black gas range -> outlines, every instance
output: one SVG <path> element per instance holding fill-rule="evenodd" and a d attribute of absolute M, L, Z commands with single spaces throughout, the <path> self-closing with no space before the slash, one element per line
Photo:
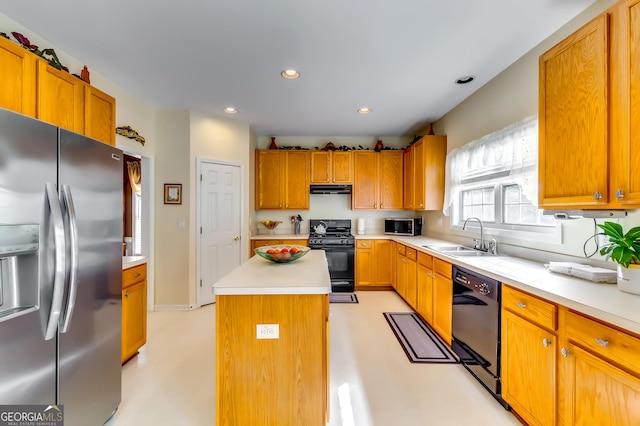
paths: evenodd
<path fill-rule="evenodd" d="M 310 224 L 309 247 L 312 249 L 320 249 L 325 250 L 329 267 L 332 289 L 333 292 L 354 292 L 354 280 L 355 270 L 354 266 L 355 248 L 355 238 L 351 233 L 351 220 L 317 220 L 311 219 Z"/>

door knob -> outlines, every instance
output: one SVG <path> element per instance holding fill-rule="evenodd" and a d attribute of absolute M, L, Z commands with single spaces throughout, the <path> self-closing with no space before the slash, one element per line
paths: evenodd
<path fill-rule="evenodd" d="M 241 240 L 240 239 L 240 238 L 241 237 L 237 236 L 232 240 L 237 241 Z"/>

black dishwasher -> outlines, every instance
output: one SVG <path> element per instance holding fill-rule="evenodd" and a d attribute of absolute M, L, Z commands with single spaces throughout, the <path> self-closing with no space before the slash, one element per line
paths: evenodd
<path fill-rule="evenodd" d="M 501 282 L 455 265 L 452 270 L 453 284 L 452 323 L 452 348 L 463 364 L 493 395 L 506 409 L 510 408 L 501 396 L 500 363 L 500 326 Z"/>

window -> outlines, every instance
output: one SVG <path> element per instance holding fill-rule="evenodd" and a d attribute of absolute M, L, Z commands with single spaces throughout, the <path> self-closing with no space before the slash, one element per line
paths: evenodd
<path fill-rule="evenodd" d="M 551 216 L 544 216 L 537 206 L 537 119 L 532 117 L 472 142 L 457 150 L 453 150 L 447 157 L 447 172 L 444 213 L 451 216 L 451 225 L 453 229 L 461 229 L 466 219 L 470 217 L 477 217 L 482 221 L 487 234 L 500 235 L 533 240 L 542 239 L 560 242 L 561 235 L 559 227 Z M 477 226 L 476 222 L 470 222 L 469 227 Z M 553 234 L 558 238 L 553 238 L 548 234 Z M 533 234 L 545 234 L 543 237 Z"/>

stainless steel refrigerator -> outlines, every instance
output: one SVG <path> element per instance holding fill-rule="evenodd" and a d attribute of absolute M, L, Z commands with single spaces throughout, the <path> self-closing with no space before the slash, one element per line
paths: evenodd
<path fill-rule="evenodd" d="M 121 400 L 121 315 L 122 213 L 123 164 L 121 151 L 97 141 L 0 108 L 0 404 L 63 404 L 65 426 L 101 425 L 113 414 Z"/>

